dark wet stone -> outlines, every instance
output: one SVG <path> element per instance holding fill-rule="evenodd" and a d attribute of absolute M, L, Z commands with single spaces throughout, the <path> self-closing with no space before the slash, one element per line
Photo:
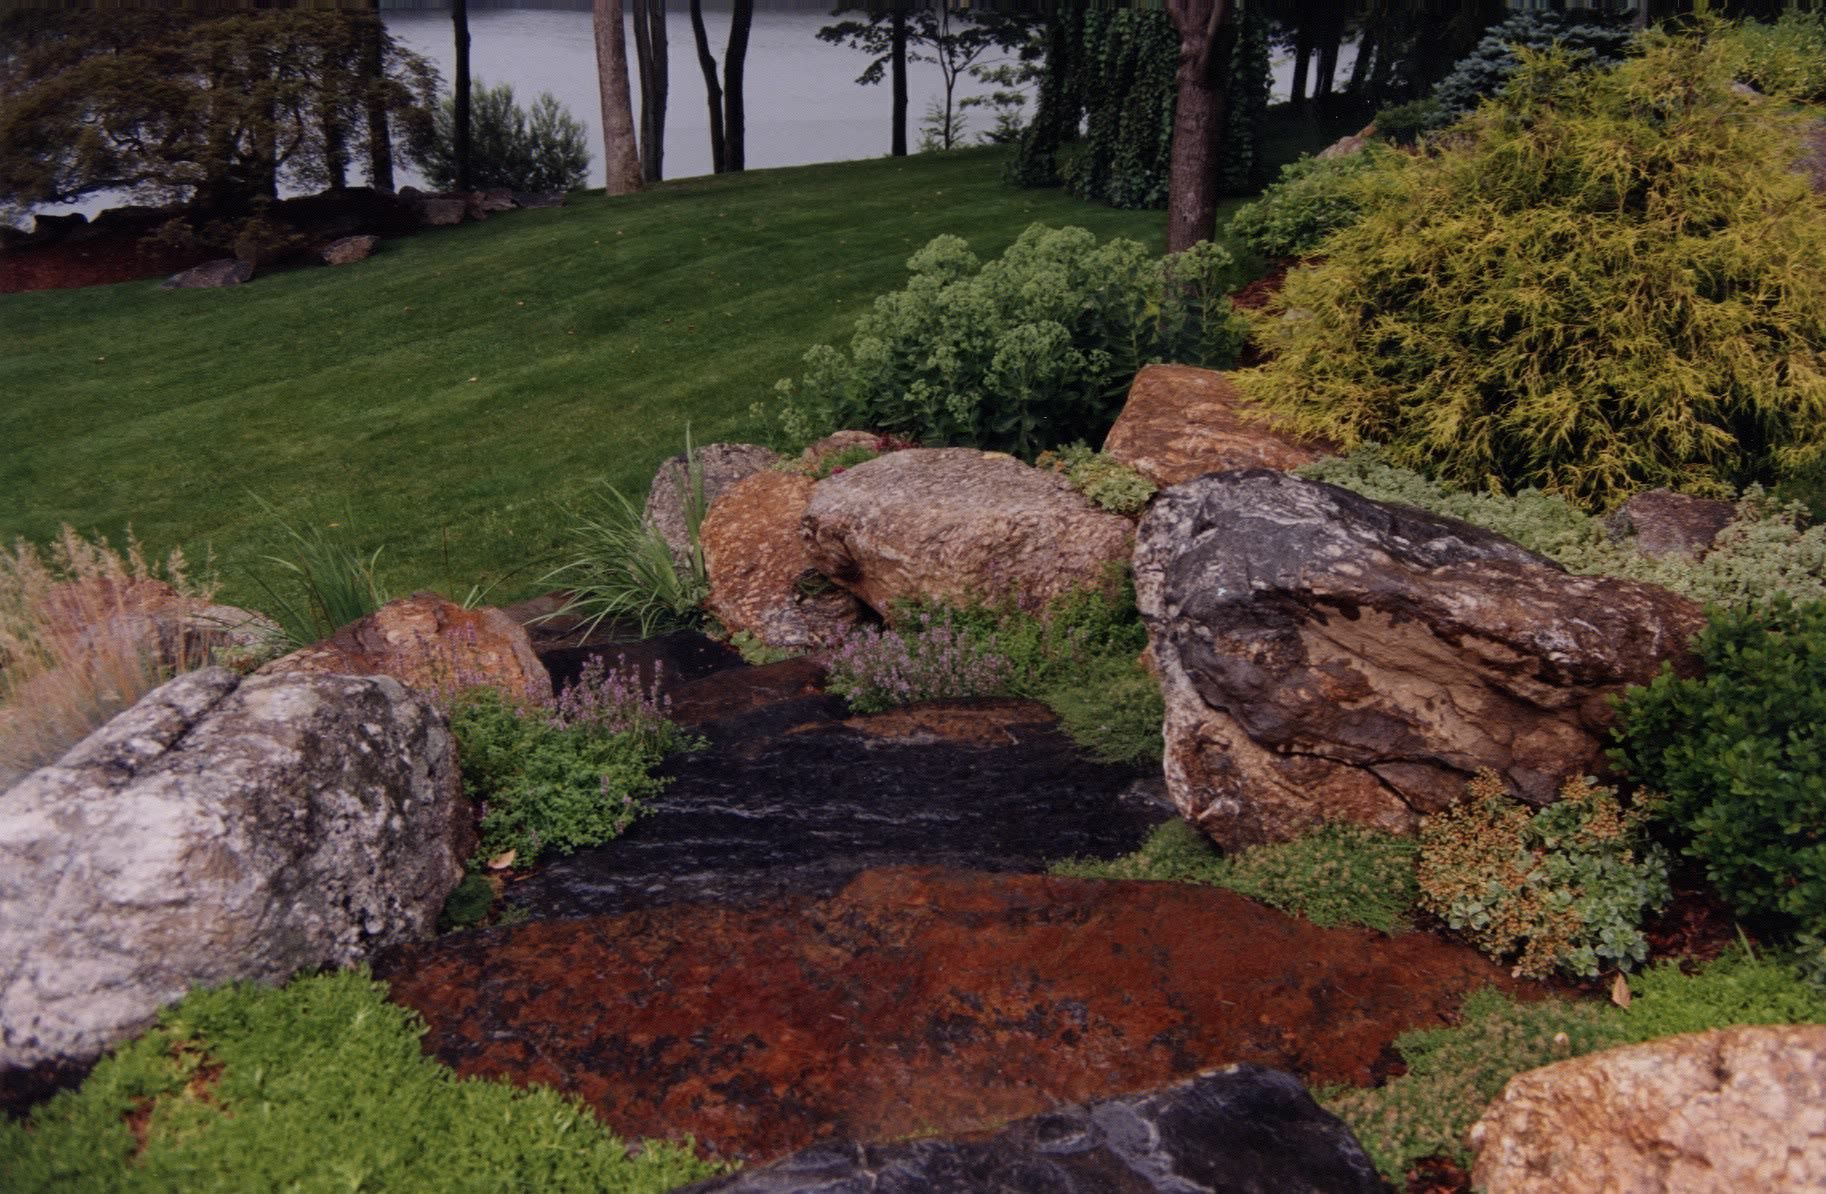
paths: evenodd
<path fill-rule="evenodd" d="M 539 918 L 607 914 L 672 903 L 710 900 L 741 905 L 788 895 L 831 895 L 865 867 L 935 863 L 989 871 L 1038 871 L 1064 855 L 1114 857 L 1137 848 L 1151 827 L 1171 815 L 1157 782 L 1142 782 L 1136 769 L 1093 762 L 1080 754 L 1043 706 L 1027 702 L 943 703 L 923 716 L 903 711 L 843 722 L 838 698 L 809 695 L 781 701 L 770 698 L 696 725 L 712 739 L 708 750 L 673 757 L 664 770 L 673 782 L 649 813 L 615 841 L 553 862 L 509 892 L 508 901 Z M 767 673 L 803 678 L 803 662 L 718 674 L 727 694 L 731 678 L 748 681 Z"/>
<path fill-rule="evenodd" d="M 671 632 L 640 641 L 588 642 L 581 646 L 565 644 L 565 632 L 555 628 L 534 637 L 534 649 L 546 665 L 557 690 L 575 681 L 590 659 L 601 656 L 611 668 L 633 665 L 639 669 L 644 683 L 651 684 L 658 675 L 670 695 L 679 685 L 727 670 L 747 667 L 737 650 L 691 631 Z"/>
<path fill-rule="evenodd" d="M 1319 1107 L 1293 1075 L 1253 1065 L 1238 1065 L 1155 1091 L 1057 1110 L 1012 1124 L 986 1139 L 928 1140 L 876 1145 L 817 1144 L 774 1163 L 685 1187 L 686 1194 L 891 1194 L 944 1190 L 961 1194 L 1239 1194 L 1256 1191 L 1278 1194 L 1369 1194 L 1382 1188 L 1372 1165 L 1346 1125 Z"/>
<path fill-rule="evenodd" d="M 755 1161 L 783 1156 L 820 1140 L 888 1141 L 979 1132 L 1061 1107 L 1160 1086 L 1241 1061 L 1290 1071 L 1306 1082 L 1372 1083 L 1388 1073 L 1388 1043 L 1403 1030 L 1446 1024 L 1468 992 L 1490 984 L 1514 991 L 1520 984 L 1476 952 L 1417 932 L 1387 937 L 1362 929 L 1322 929 L 1220 889 L 1168 883 L 1114 882 L 903 867 L 867 871 L 828 900 L 800 896 L 747 906 L 697 904 L 464 933 L 393 951 L 376 965 L 396 1001 L 424 1015 L 427 1050 L 462 1073 L 546 1084 L 581 1098 L 623 1137 L 691 1135 L 713 1154 Z"/>

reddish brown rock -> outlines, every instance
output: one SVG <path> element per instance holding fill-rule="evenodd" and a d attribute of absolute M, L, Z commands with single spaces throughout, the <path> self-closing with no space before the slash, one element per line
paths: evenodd
<path fill-rule="evenodd" d="M 800 536 L 800 524 L 815 486 L 810 477 L 767 470 L 748 477 L 729 488 L 712 507 L 699 532 L 711 585 L 706 607 L 731 630 L 747 632 L 771 647 L 808 649 L 839 640 L 855 622 L 860 610 L 855 599 L 820 576 Z"/>
<path fill-rule="evenodd" d="M 330 243 L 321 250 L 320 255 L 326 264 L 337 266 L 350 264 L 364 260 L 372 253 L 380 238 L 374 235 L 355 235 L 341 238 Z"/>
<path fill-rule="evenodd" d="M 1736 510 L 1731 503 L 1685 495 L 1664 488 L 1634 495 L 1606 519 L 1606 526 L 1613 537 L 1630 539 L 1638 551 L 1656 557 L 1678 555 L 1695 561 L 1709 552 L 1718 534 L 1735 518 Z"/>
<path fill-rule="evenodd" d="M 821 1138 L 869 1140 L 983 1129 L 1065 1104 L 1158 1086 L 1223 1063 L 1249 1062 L 1290 1070 L 1309 1082 L 1372 1082 L 1395 1033 L 1445 1023 L 1466 992 L 1493 983 L 1514 989 L 1501 970 L 1471 951 L 1418 933 L 1386 938 L 1366 930 L 1320 929 L 1216 888 L 916 869 L 868 871 L 833 898 L 744 909 L 691 905 L 610 918 L 538 922 L 397 951 L 380 967 L 394 998 L 428 1018 L 427 1048 L 463 1073 L 545 1083 L 581 1097 L 623 1136 L 693 1136 L 719 1155 L 752 1159 L 779 1156 Z"/>
<path fill-rule="evenodd" d="M 1685 644 L 1705 621 L 1699 605 L 1654 586 L 1607 578 L 1571 576 L 1552 563 L 1479 528 L 1263 469 L 1211 475 L 1161 492 L 1140 524 L 1135 561 L 1137 594 L 1167 701 L 1165 774 L 1176 806 L 1226 848 L 1290 838 L 1328 821 L 1350 821 L 1394 832 L 1412 832 L 1420 816 L 1460 801 L 1470 775 L 1488 766 L 1525 800 L 1550 802 L 1562 777 L 1601 770 L 1615 693 L 1654 678 L 1664 660 L 1691 667 Z"/>
<path fill-rule="evenodd" d="M 331 638 L 293 652 L 262 667 L 257 674 L 323 673 L 349 675 L 390 675 L 420 692 L 438 695 L 473 686 L 490 686 L 521 699 L 542 702 L 552 698 L 551 679 L 532 649 L 525 629 L 501 610 L 489 608 L 466 609 L 433 593 L 422 593 L 387 603 L 374 613 L 338 630 Z"/>
<path fill-rule="evenodd" d="M 1149 365 L 1136 376 L 1127 401 L 1103 445 L 1104 452 L 1164 488 L 1210 472 L 1256 467 L 1290 470 L 1334 452 L 1332 445 L 1300 440 L 1275 430 L 1273 424 L 1252 415 L 1253 404 L 1243 398 L 1226 373 L 1182 365 Z"/>
<path fill-rule="evenodd" d="M 1471 1141 L 1478 1154 L 1472 1177 L 1477 1188 L 1491 1194 L 1743 1194 L 1750 1191 L 1797 1192 L 1826 1189 L 1826 1025 L 1735 1028 L 1673 1037 L 1577 1058 L 1515 1076 L 1472 1131 Z"/>
<path fill-rule="evenodd" d="M 676 562 L 682 567 L 688 565 L 691 546 L 688 509 L 693 499 L 691 470 L 683 453 L 663 461 L 650 485 L 643 512 L 644 519 L 664 537 Z M 693 449 L 696 470 L 702 484 L 702 517 L 721 495 L 738 482 L 774 464 L 779 458 L 773 451 L 757 445 L 715 443 Z"/>
<path fill-rule="evenodd" d="M 1009 456 L 966 449 L 910 449 L 881 456 L 818 483 L 801 523 L 811 565 L 887 617 L 901 599 L 926 598 L 960 603 L 1009 601 L 1036 613 L 1051 599 L 1083 586 L 1108 583 L 1111 566 L 1128 558 L 1133 528 L 1126 519 L 1098 510 L 1061 476 L 1030 467 Z"/>

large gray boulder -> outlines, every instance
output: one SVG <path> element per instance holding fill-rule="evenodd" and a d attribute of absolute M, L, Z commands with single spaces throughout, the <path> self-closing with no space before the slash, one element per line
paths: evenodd
<path fill-rule="evenodd" d="M 0 1069 L 88 1059 L 149 1025 L 158 1010 L 193 987 L 243 979 L 278 983 L 302 968 L 351 966 L 386 945 L 428 936 L 474 842 L 469 810 L 461 795 L 452 737 L 441 714 L 391 678 L 316 675 L 240 678 L 225 669 L 207 669 L 166 682 L 51 765 L 32 773 L 0 796 Z"/>
<path fill-rule="evenodd" d="M 687 566 L 691 545 L 687 509 L 691 496 L 691 477 L 685 453 L 664 460 L 650 485 L 643 513 L 644 519 L 662 535 L 680 568 Z M 780 459 L 775 452 L 759 445 L 714 443 L 693 450 L 703 485 L 703 511 L 707 512 L 717 499 L 739 482 L 770 467 Z"/>
<path fill-rule="evenodd" d="M 1254 1065 L 1234 1065 L 1160 1090 L 1061 1109 L 1014 1123 L 987 1137 L 863 1145 L 840 1142 L 815 1145 L 775 1163 L 686 1187 L 691 1194 L 911 1194 L 928 1191 L 979 1194 L 1045 1191 L 1066 1194 L 1370 1194 L 1383 1188 L 1367 1156 L 1345 1125 L 1317 1105 L 1292 1075 Z"/>
<path fill-rule="evenodd" d="M 1552 801 L 1561 778 L 1600 770 L 1615 694 L 1655 676 L 1665 660 L 1691 666 L 1685 643 L 1704 623 L 1699 605 L 1652 585 L 1607 578 L 1579 577 L 1499 536 L 1463 523 L 1266 470 L 1243 470 L 1202 477 L 1161 492 L 1140 524 L 1134 561 L 1137 595 L 1166 698 L 1165 773 L 1176 806 L 1227 849 L 1288 838 L 1334 820 L 1411 833 L 1421 816 L 1462 800 L 1466 781 L 1482 767 L 1496 771 L 1515 793 L 1537 804 Z"/>

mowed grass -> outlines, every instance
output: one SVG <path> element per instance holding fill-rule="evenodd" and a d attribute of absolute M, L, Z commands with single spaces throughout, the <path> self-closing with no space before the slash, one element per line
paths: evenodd
<path fill-rule="evenodd" d="M 1164 215 L 1087 205 L 1060 192 L 1009 189 L 1000 182 L 1004 150 L 987 149 L 684 180 L 631 197 L 575 196 L 565 209 L 511 212 L 482 223 L 386 241 L 366 263 L 271 272 L 236 290 L 161 292 L 153 281 L 0 298 L 0 539 L 46 540 L 64 523 L 119 539 L 129 527 L 151 548 L 215 554 L 227 599 L 260 605 L 254 570 L 284 543 L 266 502 L 293 526 L 325 526 L 365 553 L 379 546 L 381 579 L 395 593 L 431 588 L 459 597 L 474 584 L 494 584 L 491 602 L 534 592 L 561 545 L 566 508 L 605 482 L 642 495 L 656 465 L 686 441 L 753 440 L 764 430 L 749 412 L 816 342 L 846 343 L 852 322 L 877 294 L 903 285 L 905 258 L 938 233 L 961 234 L 984 259 L 999 254 L 1029 223 L 1072 224 L 1162 247 Z"/>

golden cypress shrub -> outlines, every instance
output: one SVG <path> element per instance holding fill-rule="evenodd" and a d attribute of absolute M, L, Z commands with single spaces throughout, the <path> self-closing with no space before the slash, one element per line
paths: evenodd
<path fill-rule="evenodd" d="M 1272 359 L 1239 378 L 1246 393 L 1308 434 L 1384 445 L 1393 461 L 1462 487 L 1512 490 L 1533 485 L 1598 509 L 1635 490 L 1661 485 L 1711 495 L 1815 469 L 1826 451 L 1826 205 L 1796 166 L 1804 116 L 1770 100 L 1733 91 L 1733 60 L 1719 36 L 1648 36 L 1638 56 L 1610 71 L 1577 72 L 1556 52 L 1528 55 L 1503 99 L 1484 106 L 1424 155 L 1391 155 L 1363 220 L 1328 237 L 1319 263 L 1294 273 L 1276 302 L 1256 317 L 1254 332 Z"/>

